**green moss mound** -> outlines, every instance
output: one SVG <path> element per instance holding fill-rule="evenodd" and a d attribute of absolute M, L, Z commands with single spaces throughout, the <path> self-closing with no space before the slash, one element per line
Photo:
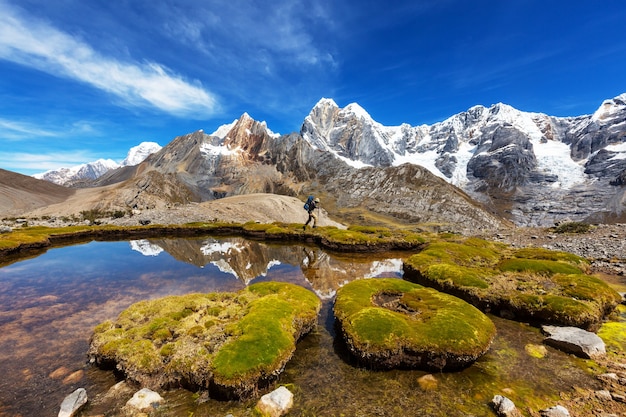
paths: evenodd
<path fill-rule="evenodd" d="M 292 356 L 298 339 L 307 333 L 315 326 L 321 303 L 315 294 L 294 284 L 267 282 L 252 285 L 238 293 L 191 294 L 138 302 L 121 313 L 115 322 L 108 321 L 96 326 L 91 340 L 89 355 L 99 365 L 113 365 L 130 379 L 150 387 L 187 386 L 208 389 L 215 397 L 238 398 L 248 396 L 276 378 Z"/>
<path fill-rule="evenodd" d="M 505 317 L 542 324 L 550 324 L 581 327 L 592 331 L 598 328 L 604 316 L 614 309 L 620 300 L 620 295 L 601 280 L 588 274 L 589 264 L 585 259 L 569 253 L 538 248 L 515 249 L 491 242 L 472 238 L 467 240 L 445 241 L 434 241 L 421 252 L 408 258 L 404 264 L 404 275 L 406 279 L 459 297 L 486 311 L 498 313 Z"/>
<path fill-rule="evenodd" d="M 416 368 L 430 370 L 453 370 L 465 367 L 472 363 L 486 352 L 495 336 L 496 330 L 490 319 L 473 306 L 458 298 L 399 279 L 364 279 L 351 282 L 338 291 L 334 308 L 334 313 L 349 350 L 360 362 L 375 368 Z"/>

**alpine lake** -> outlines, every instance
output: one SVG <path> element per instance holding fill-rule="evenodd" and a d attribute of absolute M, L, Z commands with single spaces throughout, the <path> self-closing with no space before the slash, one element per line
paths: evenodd
<path fill-rule="evenodd" d="M 324 250 L 314 245 L 271 243 L 239 237 L 206 237 L 188 238 L 157 238 L 111 242 L 93 241 L 53 248 L 28 259 L 17 259 L 0 265 L 0 416 L 57 416 L 62 400 L 80 386 L 86 389 L 89 401 L 78 416 L 116 415 L 129 397 L 106 395 L 110 388 L 120 381 L 120 376 L 89 363 L 86 354 L 94 327 L 105 320 L 114 320 L 126 308 L 138 301 L 188 293 L 237 291 L 252 283 L 274 281 L 295 283 L 316 293 L 324 303 L 316 329 L 298 342 L 295 354 L 274 386 L 285 385 L 294 395 L 294 404 L 289 416 L 495 416 L 489 401 L 498 394 L 510 397 L 523 412 L 527 407 L 536 410 L 555 406 L 562 397 L 574 396 L 578 386 L 593 387 L 597 385 L 597 363 L 584 360 L 543 345 L 540 330 L 526 324 L 490 316 L 497 328 L 497 335 L 489 351 L 474 364 L 458 372 L 435 373 L 426 379 L 427 372 L 416 370 L 377 371 L 357 366 L 336 337 L 332 307 L 336 290 L 354 279 L 403 278 L 402 261 L 414 253 L 410 251 L 357 254 Z M 258 397 L 240 401 L 222 401 L 209 398 L 205 393 L 179 388 L 159 391 L 166 401 L 151 416 L 253 416 Z M 623 290 L 626 284 L 621 276 L 611 283 Z M 534 354 L 538 348 L 548 351 L 543 355 Z"/>

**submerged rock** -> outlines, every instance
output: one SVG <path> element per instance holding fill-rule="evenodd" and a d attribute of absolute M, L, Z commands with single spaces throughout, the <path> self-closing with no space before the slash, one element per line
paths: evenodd
<path fill-rule="evenodd" d="M 548 345 L 583 358 L 595 358 L 604 356 L 606 354 L 605 343 L 600 337 L 593 333 L 574 327 L 542 326 L 542 331 L 548 335 L 544 342 Z"/>
<path fill-rule="evenodd" d="M 280 417 L 288 413 L 293 405 L 293 395 L 286 387 L 282 386 L 275 390 L 262 396 L 258 402 L 256 408 L 261 415 L 265 417 Z"/>
<path fill-rule="evenodd" d="M 488 350 L 496 333 L 495 326 L 488 317 L 471 305 L 458 298 L 402 280 L 394 279 L 362 279 L 347 284 L 338 291 L 334 311 L 342 335 L 350 352 L 362 363 L 375 368 L 388 368 L 405 367 L 439 371 L 460 369 L 471 364 Z"/>
<path fill-rule="evenodd" d="M 60 410 L 57 417 L 72 417 L 83 405 L 87 403 L 88 399 L 86 391 L 84 388 L 79 388 L 64 399 L 60 407 Z"/>
<path fill-rule="evenodd" d="M 127 407 L 130 407 L 140 411 L 156 409 L 157 406 L 163 402 L 163 398 L 158 393 L 147 388 L 143 388 L 134 394 L 133 396 L 126 404 Z"/>
<path fill-rule="evenodd" d="M 115 322 L 106 321 L 95 328 L 88 355 L 100 366 L 114 366 L 125 373 L 128 378 L 146 387 L 189 386 L 208 390 L 213 397 L 238 398 L 254 393 L 260 385 L 273 381 L 281 372 L 294 353 L 296 342 L 315 326 L 321 305 L 319 298 L 309 290 L 293 284 L 274 282 L 266 282 L 252 285 L 236 293 L 192 294 L 139 302 L 122 312 Z"/>

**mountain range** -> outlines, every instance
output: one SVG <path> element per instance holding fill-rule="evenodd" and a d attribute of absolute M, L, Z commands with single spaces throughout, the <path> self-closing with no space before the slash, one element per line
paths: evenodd
<path fill-rule="evenodd" d="M 341 109 L 332 99 L 321 99 L 305 119 L 299 133 L 276 135 L 262 122 L 255 121 L 247 114 L 209 134 L 199 131 L 180 136 L 148 156 L 140 164 L 117 167 L 79 186 L 107 187 L 107 198 L 100 202 L 100 208 L 125 207 L 147 209 L 210 200 L 232 195 L 266 192 L 302 197 L 312 193 L 320 196 L 327 210 L 351 222 L 366 219 L 371 221 L 451 225 L 468 230 L 497 227 L 509 221 L 522 226 L 543 226 L 566 220 L 597 222 L 624 222 L 624 186 L 626 182 L 626 93 L 603 102 L 594 114 L 574 117 L 558 117 L 520 111 L 501 103 L 489 107 L 475 106 L 438 123 L 418 126 L 385 126 L 377 122 L 355 102 Z"/>
<path fill-rule="evenodd" d="M 59 185 L 68 186 L 78 186 L 84 182 L 97 179 L 108 171 L 126 166 L 136 165 L 142 162 L 149 155 L 161 149 L 160 145 L 154 142 L 143 142 L 138 145 L 130 149 L 125 159 L 120 164 L 110 159 L 99 159 L 95 161 L 67 168 L 61 168 L 47 171 L 43 173 L 33 175 L 34 178 L 45 180 Z"/>

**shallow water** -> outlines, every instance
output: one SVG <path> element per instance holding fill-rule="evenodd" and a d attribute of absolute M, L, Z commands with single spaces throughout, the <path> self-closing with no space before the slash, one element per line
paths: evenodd
<path fill-rule="evenodd" d="M 542 338 L 536 328 L 493 317 L 499 332 L 489 352 L 474 365 L 460 372 L 435 374 L 435 386 L 422 387 L 417 380 L 426 373 L 412 370 L 374 371 L 354 366 L 341 345 L 334 341 L 332 302 L 336 290 L 350 280 L 383 276 L 402 278 L 402 258 L 409 253 L 393 253 L 361 255 L 328 253 L 315 247 L 296 245 L 272 245 L 240 238 L 156 239 L 128 242 L 96 242 L 53 249 L 35 258 L 16 262 L 0 269 L 0 415 L 56 416 L 63 398 L 80 386 L 86 388 L 91 401 L 81 415 L 110 414 L 120 400 L 104 398 L 104 393 L 117 382 L 113 373 L 96 368 L 85 361 L 89 338 L 95 325 L 107 319 L 115 319 L 120 312 L 136 301 L 192 292 L 236 291 L 251 283 L 269 280 L 293 282 L 315 291 L 324 302 L 318 328 L 299 343 L 296 353 L 278 382 L 287 385 L 296 396 L 292 416 L 389 416 L 393 415 L 436 416 L 493 416 L 488 404 L 495 394 L 504 394 L 516 402 L 536 409 L 554 405 L 560 393 L 580 385 L 593 386 L 595 380 L 586 369 L 592 364 L 548 348 L 547 358 L 537 359 L 527 354 L 526 345 L 541 345 Z M 255 402 L 225 402 L 204 399 L 200 394 L 178 389 L 162 393 L 167 401 L 158 414 L 176 416 L 250 416 Z"/>

